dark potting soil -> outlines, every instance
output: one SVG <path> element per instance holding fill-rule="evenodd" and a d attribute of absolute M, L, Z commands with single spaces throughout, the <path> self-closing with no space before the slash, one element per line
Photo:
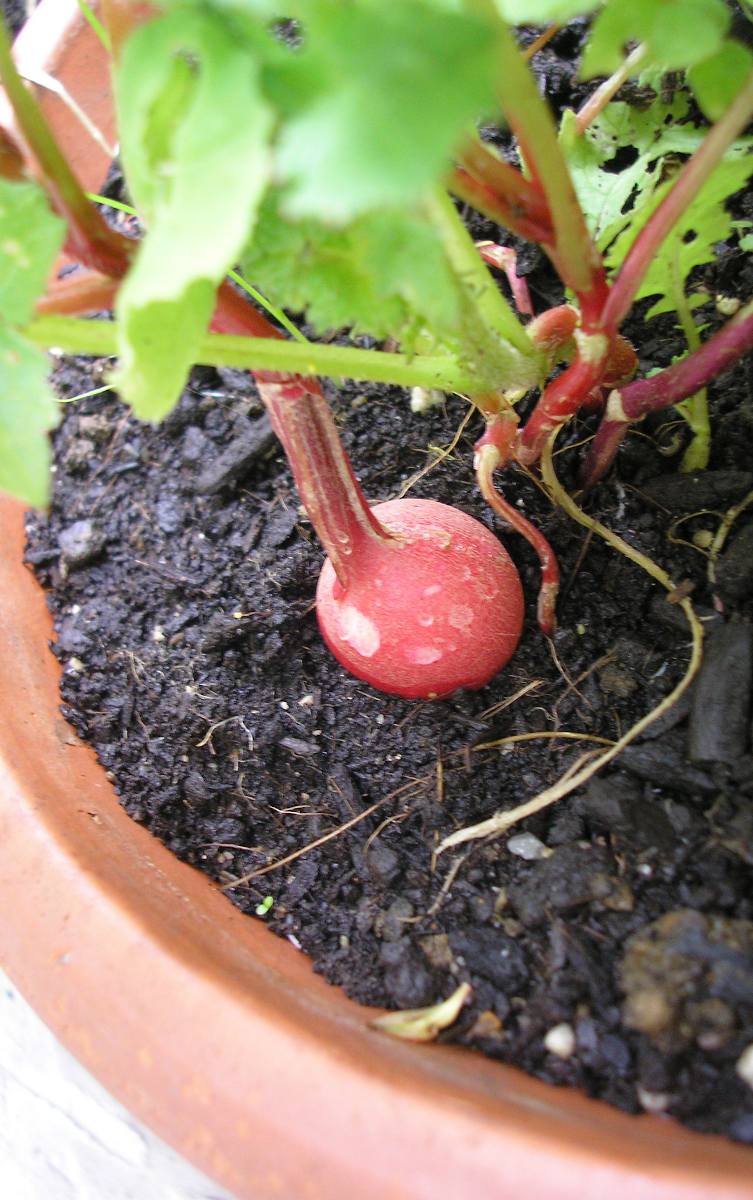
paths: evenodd
<path fill-rule="evenodd" d="M 472 1000 L 441 1039 L 462 1043 L 554 1083 L 576 1086 L 625 1110 L 665 1112 L 694 1127 L 753 1143 L 753 1091 L 735 1068 L 753 1037 L 753 770 L 749 714 L 753 660 L 753 509 L 740 514 L 710 586 L 706 558 L 692 543 L 753 488 L 751 363 L 732 370 L 712 388 L 714 436 L 711 470 L 691 479 L 674 474 L 678 459 L 660 453 L 678 431 L 670 413 L 648 423 L 625 443 L 615 476 L 591 495 L 587 508 L 691 590 L 708 633 L 705 665 L 692 693 L 589 785 L 492 842 L 475 842 L 437 858 L 435 848 L 448 833 L 533 797 L 597 743 L 560 738 L 508 741 L 521 734 L 570 733 L 614 739 L 669 692 L 687 664 L 689 637 L 681 611 L 645 573 L 552 508 L 526 474 L 512 469 L 500 481 L 549 535 L 563 567 L 558 634 L 548 645 L 534 624 L 538 566 L 528 547 L 496 526 L 476 494 L 470 462 L 479 421 L 471 419 L 453 452 L 411 486 L 410 494 L 455 503 L 500 532 L 522 575 L 529 610 L 523 639 L 510 665 L 485 689 L 431 704 L 390 698 L 347 676 L 320 642 L 312 602 L 322 555 L 248 375 L 197 368 L 177 409 L 158 430 L 136 423 L 110 392 L 74 403 L 55 436 L 56 472 L 50 515 L 29 517 L 29 560 L 47 590 L 55 619 L 65 715 L 97 752 L 127 810 L 178 855 L 219 881 L 235 904 L 310 955 L 316 969 L 358 1001 L 400 1009 L 435 1003 L 469 980 Z M 422 416 L 410 413 L 404 391 L 356 385 L 328 390 L 357 473 L 373 502 L 395 496 L 450 442 L 465 412 L 459 399 Z M 681 350 L 670 319 L 630 328 L 645 372 Z M 751 269 L 735 248 L 726 248 L 704 279 L 711 293 L 751 293 Z M 54 374 L 61 397 L 71 397 L 102 383 L 106 363 L 62 361 Z M 538 311 L 562 298 L 538 251 L 522 258 Z M 569 77 L 561 64 L 573 48 L 555 43 L 539 57 L 549 94 L 565 95 Z M 571 447 L 556 459 L 564 484 L 575 487 L 579 450 Z M 560 445 L 574 447 L 593 426 L 577 420 Z M 497 239 L 498 229 L 481 221 L 473 233 Z"/>
<path fill-rule="evenodd" d="M 593 743 L 542 739 L 479 749 L 511 735 L 561 730 L 614 738 L 669 691 L 687 662 L 688 638 L 681 616 L 646 574 L 552 510 L 524 474 L 510 471 L 503 484 L 543 526 L 560 556 L 564 584 L 553 648 L 534 626 L 537 563 L 516 537 L 503 537 L 523 575 L 529 615 L 521 646 L 507 669 L 483 691 L 429 704 L 389 698 L 344 674 L 319 639 L 311 601 L 322 556 L 250 382 L 242 373 L 197 370 L 176 412 L 157 430 L 138 424 L 110 394 L 75 403 L 57 434 L 54 498 L 49 517 L 30 517 L 29 559 L 48 590 L 56 623 L 65 715 L 95 748 L 128 810 L 181 857 L 224 885 L 233 901 L 250 914 L 272 896 L 265 922 L 311 956 L 316 968 L 361 1002 L 400 1008 L 430 1004 L 470 979 L 473 999 L 445 1038 L 472 1046 L 553 1082 L 573 1084 L 624 1108 L 669 1111 L 694 1127 L 753 1141 L 753 1093 L 734 1068 L 753 1035 L 753 771 L 747 714 L 751 680 L 751 555 L 733 570 L 725 565 L 753 526 L 741 519 L 720 571 L 726 618 L 714 614 L 702 555 L 676 540 L 718 524 L 711 513 L 674 525 L 688 511 L 727 509 L 753 486 L 736 425 L 751 417 L 743 366 L 720 387 L 714 470 L 693 481 L 656 473 L 657 452 L 639 435 L 627 444 L 617 481 L 600 487 L 588 506 L 642 551 L 658 558 L 708 615 L 710 654 L 690 704 L 682 704 L 585 789 L 511 831 L 528 839 L 473 844 L 434 860 L 434 848 L 452 830 L 515 805 L 553 781 Z M 345 440 L 369 498 L 392 497 L 432 457 L 426 446 L 448 444 L 464 412 L 458 400 L 426 416 L 412 415 L 400 391 L 351 387 L 332 392 Z M 454 502 L 491 524 L 476 495 L 470 468 L 473 420 L 454 452 L 413 486 L 410 494 Z M 55 373 L 61 395 L 74 396 L 101 381 L 102 364 L 66 362 Z M 232 881 L 290 855 L 350 822 L 349 827 L 284 866 L 233 888 Z M 571 485 L 578 450 L 558 456 L 561 473 Z"/>

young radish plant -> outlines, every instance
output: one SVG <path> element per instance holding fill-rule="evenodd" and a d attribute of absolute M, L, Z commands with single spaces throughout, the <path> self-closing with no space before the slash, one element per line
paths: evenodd
<path fill-rule="evenodd" d="M 316 594 L 320 625 L 327 644 L 354 675 L 400 695 L 430 697 L 485 684 L 513 653 L 523 621 L 520 582 L 498 539 L 464 514 L 429 501 L 392 501 L 370 508 L 356 482 L 316 376 L 346 377 L 466 395 L 485 424 L 474 455 L 478 487 L 494 512 L 531 543 L 542 566 L 537 619 L 545 635 L 554 630 L 559 568 L 548 541 L 496 487 L 495 471 L 536 465 L 555 430 L 580 411 L 606 410 L 584 467 L 587 483 L 604 475 L 630 422 L 666 404 L 682 404 L 694 435 L 693 466 L 709 452 L 703 388 L 753 345 L 750 305 L 703 343 L 683 286 L 720 237 L 744 232 L 725 213 L 723 200 L 749 176 L 750 144 L 742 135 L 753 114 L 753 55 L 729 34 L 729 13 L 723 0 L 696 0 L 694 22 L 682 21 L 680 0 L 657 5 L 597 0 L 408 0 L 386 8 L 372 0 L 295 0 L 281 9 L 271 0 L 236 5 L 227 0 L 166 0 L 148 11 L 132 0 L 103 0 L 100 14 L 114 61 L 119 140 L 127 184 L 146 232 L 139 241 L 112 231 L 82 189 L 13 64 L 7 36 L 0 32 L 0 78 L 13 110 L 15 127 L 0 132 L 0 374 L 0 486 L 36 504 L 47 498 L 47 432 L 56 419 L 42 348 L 119 357 L 116 385 L 139 418 L 157 421 L 172 409 L 193 362 L 249 368 L 289 459 L 303 501 L 328 554 Z M 517 21 L 561 22 L 596 11 L 581 69 L 586 78 L 607 76 L 578 113 L 566 113 L 559 131 L 515 36 Z M 569 301 L 537 314 L 511 248 L 487 242 L 474 246 L 448 193 L 546 251 Z M 659 295 L 657 312 L 675 306 L 691 352 L 650 379 L 633 381 L 640 355 L 618 331 L 637 297 Z M 685 71 L 708 125 L 669 124 L 664 100 L 634 119 L 614 97 L 623 82 L 648 70 L 655 81 L 666 70 Z M 474 121 L 499 113 L 517 142 L 522 167 L 504 159 L 473 132 Z M 350 330 L 352 345 L 284 337 L 285 310 L 304 313 L 313 331 Z M 227 282 L 237 265 L 270 300 L 271 320 Z M 81 269 L 43 284 L 61 245 Z M 632 137 L 637 158 L 620 172 L 611 160 Z M 503 270 L 515 303 L 509 305 L 491 272 Z M 517 408 L 530 392 L 540 395 L 525 423 Z M 114 321 L 80 319 L 113 306 Z M 665 287 L 657 263 L 673 267 Z"/>

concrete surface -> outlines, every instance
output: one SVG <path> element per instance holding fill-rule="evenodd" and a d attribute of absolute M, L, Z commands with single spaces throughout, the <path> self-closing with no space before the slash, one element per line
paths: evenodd
<path fill-rule="evenodd" d="M 0 1197 L 4 1200 L 234 1200 L 229 1194 L 202 1175 L 130 1115 L 64 1050 L 3 973 L 0 971 Z"/>

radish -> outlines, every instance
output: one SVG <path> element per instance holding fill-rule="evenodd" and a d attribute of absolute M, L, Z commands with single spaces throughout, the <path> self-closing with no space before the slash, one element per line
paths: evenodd
<path fill-rule="evenodd" d="M 461 688 L 482 687 L 506 664 L 517 646 L 523 623 L 523 595 L 517 571 L 498 539 L 477 520 L 447 505 L 428 500 L 391 500 L 370 509 L 352 472 L 326 401 L 314 380 L 256 372 L 256 380 L 275 429 L 285 449 L 307 512 L 328 553 L 317 587 L 317 614 L 323 638 L 339 662 L 357 677 L 386 692 L 412 698 L 435 699 Z"/>

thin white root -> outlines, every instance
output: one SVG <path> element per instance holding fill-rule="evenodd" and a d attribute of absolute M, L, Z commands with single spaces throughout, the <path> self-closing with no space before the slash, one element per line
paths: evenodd
<path fill-rule="evenodd" d="M 688 688 L 700 666 L 702 657 L 703 629 L 689 599 L 685 598 L 680 604 L 688 621 L 692 638 L 691 656 L 685 675 L 665 698 L 612 745 L 574 773 L 570 770 L 554 784 L 523 804 L 511 810 L 499 812 L 487 820 L 454 832 L 442 841 L 435 852 L 437 856 L 446 850 L 474 839 L 498 836 L 522 819 L 542 810 L 582 786 L 602 768 L 614 759 L 650 725 L 674 705 Z M 620 553 L 644 569 L 670 593 L 676 592 L 676 586 L 664 570 L 598 521 L 585 514 L 560 484 L 553 467 L 552 452 L 558 430 L 549 439 L 541 460 L 543 478 L 553 499 L 575 521 L 596 533 Z"/>

